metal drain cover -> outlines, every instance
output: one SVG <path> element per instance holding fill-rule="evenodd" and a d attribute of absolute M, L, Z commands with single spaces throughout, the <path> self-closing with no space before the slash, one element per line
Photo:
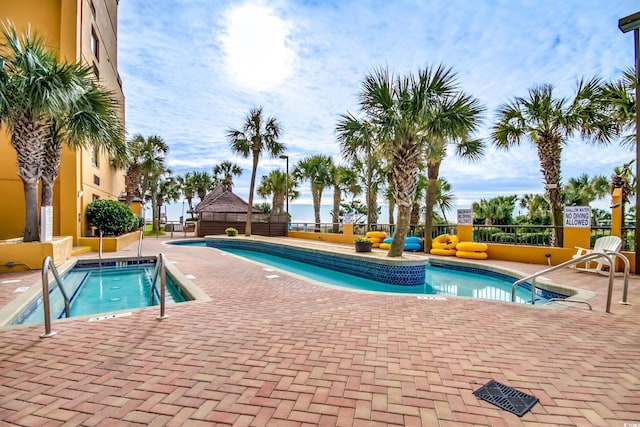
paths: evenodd
<path fill-rule="evenodd" d="M 538 398 L 515 389 L 500 383 L 493 379 L 479 389 L 472 393 L 482 399 L 503 409 L 513 413 L 521 417 L 533 407 L 538 402 Z"/>

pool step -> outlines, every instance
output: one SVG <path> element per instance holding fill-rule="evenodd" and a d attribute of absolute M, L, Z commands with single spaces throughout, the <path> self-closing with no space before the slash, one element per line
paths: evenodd
<path fill-rule="evenodd" d="M 75 246 L 72 248 L 71 255 L 72 256 L 76 256 L 85 253 L 91 252 L 91 250 L 92 250 L 90 246 Z"/>

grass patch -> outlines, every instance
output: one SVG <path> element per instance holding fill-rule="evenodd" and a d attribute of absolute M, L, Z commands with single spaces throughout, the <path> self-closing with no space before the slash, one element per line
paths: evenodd
<path fill-rule="evenodd" d="M 152 225 L 150 224 L 146 224 L 143 230 L 143 234 L 145 237 L 150 236 L 148 237 L 165 236 L 166 232 L 162 229 L 158 231 L 153 231 L 152 229 Z"/>

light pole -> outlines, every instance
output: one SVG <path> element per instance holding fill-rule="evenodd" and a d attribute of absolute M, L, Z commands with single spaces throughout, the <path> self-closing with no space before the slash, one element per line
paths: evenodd
<path fill-rule="evenodd" d="M 636 192 L 636 214 L 634 243 L 635 259 L 635 273 L 640 274 L 640 218 L 637 216 L 640 215 L 640 83 L 640 11 L 634 14 L 621 18 L 618 25 L 619 29 L 624 33 L 634 30 L 635 71 L 636 88 L 635 89 L 635 104 L 636 126 Z"/>
<path fill-rule="evenodd" d="M 287 225 L 289 221 L 288 203 L 289 199 L 288 186 L 289 164 L 289 157 L 286 155 L 279 155 L 280 159 L 285 159 L 286 161 L 286 166 L 285 187 L 286 206 L 287 220 Z"/>

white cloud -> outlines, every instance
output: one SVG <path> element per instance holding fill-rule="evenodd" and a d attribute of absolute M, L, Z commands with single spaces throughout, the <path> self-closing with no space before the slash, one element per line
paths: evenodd
<path fill-rule="evenodd" d="M 606 79 L 618 78 L 620 71 L 633 66 L 633 36 L 619 32 L 616 20 L 636 11 L 638 6 L 629 0 L 545 0 L 516 2 L 503 0 L 467 1 L 463 0 L 437 1 L 401 0 L 391 2 L 262 0 L 234 1 L 178 0 L 156 2 L 129 0 L 119 3 L 119 66 L 126 98 L 127 133 L 160 134 L 170 146 L 170 164 L 176 174 L 194 169 L 210 171 L 213 165 L 227 159 L 242 165 L 246 172 L 234 181 L 237 194 L 247 199 L 251 164 L 230 151 L 225 135 L 227 129 L 239 127 L 250 108 L 261 105 L 267 115 L 275 117 L 282 123 L 291 166 L 307 155 L 325 153 L 340 159 L 334 132 L 339 113 L 358 112 L 358 97 L 363 77 L 375 67 L 386 66 L 400 74 L 441 63 L 457 71 L 462 88 L 488 106 L 480 136 L 487 136 L 498 106 L 518 96 L 524 96 L 533 85 L 552 82 L 559 96 L 572 96 L 577 78 L 599 75 Z M 506 152 L 488 148 L 485 157 L 477 163 L 462 162 L 449 155 L 440 174 L 451 182 L 459 203 L 499 194 L 544 191 L 536 151 L 525 143 Z M 562 176 L 564 180 L 582 173 L 610 175 L 612 167 L 628 161 L 632 153 L 613 144 L 604 148 L 571 141 L 563 152 Z M 262 157 L 257 178 L 275 168 L 284 168 L 284 163 Z M 307 199 L 308 186 L 303 184 L 301 199 Z M 331 196 L 328 191 L 323 199 L 327 202 Z"/>
<path fill-rule="evenodd" d="M 277 15 L 275 10 L 260 2 L 248 2 L 238 6 L 233 6 L 224 13 L 222 28 L 219 38 L 224 55 L 225 66 L 232 79 L 242 87 L 251 90 L 263 91 L 273 89 L 290 77 L 294 70 L 296 56 L 289 39 L 292 24 L 284 20 Z"/>

